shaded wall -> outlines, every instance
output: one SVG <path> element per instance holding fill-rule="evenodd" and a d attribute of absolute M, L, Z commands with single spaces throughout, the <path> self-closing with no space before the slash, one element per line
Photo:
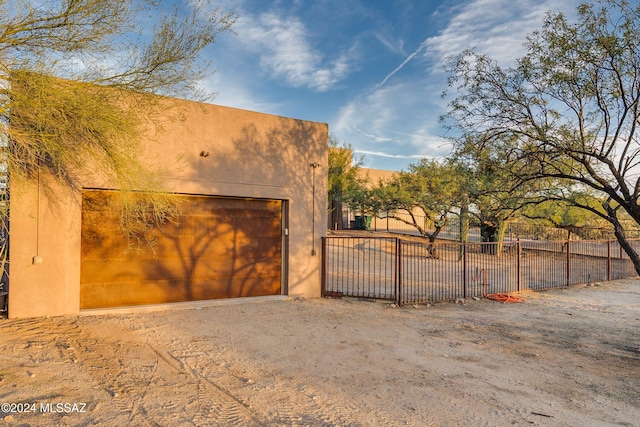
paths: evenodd
<path fill-rule="evenodd" d="M 283 262 L 285 267 L 285 286 L 282 292 L 292 296 L 320 297 L 320 238 L 325 235 L 327 182 L 326 178 L 328 125 L 219 106 L 179 101 L 179 114 L 184 120 L 165 123 L 147 136 L 141 155 L 150 166 L 161 173 L 166 191 L 184 194 L 224 196 L 280 200 L 286 203 L 288 213 L 283 221 L 288 233 L 284 241 L 288 256 Z M 71 192 L 58 187 L 52 178 L 43 173 L 40 184 L 12 182 L 11 218 L 11 263 L 9 297 L 9 317 L 21 317 L 78 313 L 80 308 L 81 209 L 81 191 Z M 106 176 L 96 173 L 85 173 L 82 178 L 83 187 L 89 189 L 116 189 Z M 319 163 L 318 169 L 311 168 L 310 163 Z"/>

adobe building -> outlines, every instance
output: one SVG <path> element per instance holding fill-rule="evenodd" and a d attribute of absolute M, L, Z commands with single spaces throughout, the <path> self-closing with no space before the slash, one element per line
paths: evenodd
<path fill-rule="evenodd" d="M 11 183 L 10 238 L 10 260 L 8 314 L 10 318 L 76 314 L 136 306 L 155 308 L 176 303 L 195 305 L 211 300 L 260 297 L 319 297 L 321 288 L 321 238 L 326 234 L 328 125 L 219 106 L 178 100 L 184 120 L 165 124 L 159 132 L 146 140 L 141 155 L 149 165 L 160 172 L 164 188 L 178 204 L 180 211 L 179 222 L 165 224 L 154 231 L 153 246 L 130 249 L 118 223 L 118 187 L 101 174 L 83 173 L 81 190 L 62 189 L 53 178 L 43 173 L 39 182 Z"/>
<path fill-rule="evenodd" d="M 332 212 L 328 214 L 329 227 L 336 230 L 345 229 L 361 229 L 366 228 L 373 231 L 384 231 L 402 234 L 416 234 L 415 229 L 410 225 L 412 221 L 412 217 L 406 210 L 402 209 L 394 210 L 393 213 L 382 211 L 375 213 L 377 214 L 368 213 L 369 219 L 365 222 L 356 220 L 362 215 L 358 210 L 351 210 L 347 203 L 342 203 Z M 386 183 L 394 179 L 400 172 L 396 171 L 365 168 L 361 166 L 358 170 L 358 178 L 365 181 L 366 185 L 370 188 Z M 417 208 L 412 213 L 426 223 L 423 225 L 427 227 L 426 219 L 423 212 Z"/>
<path fill-rule="evenodd" d="M 351 210 L 347 203 L 340 203 L 334 211 L 329 213 L 328 220 L 330 229 L 353 229 L 356 225 L 355 217 L 361 213 Z M 358 179 L 363 180 L 368 188 L 372 188 L 380 184 L 391 180 L 399 173 L 396 171 L 385 170 L 360 167 L 357 169 Z M 373 216 L 370 228 L 375 230 L 384 228 L 378 228 L 378 224 L 381 224 L 381 217 Z M 389 221 L 396 221 L 392 219 L 388 220 L 385 215 L 384 220 L 384 226 L 386 227 Z"/>

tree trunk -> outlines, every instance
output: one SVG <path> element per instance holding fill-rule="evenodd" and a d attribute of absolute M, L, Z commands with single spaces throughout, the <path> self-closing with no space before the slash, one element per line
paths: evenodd
<path fill-rule="evenodd" d="M 609 221 L 613 224 L 614 228 L 614 234 L 617 240 L 622 248 L 629 257 L 633 264 L 635 270 L 638 275 L 640 275 L 640 257 L 633 247 L 631 245 L 627 239 L 624 229 L 618 220 L 615 214 L 609 216 Z"/>
<path fill-rule="evenodd" d="M 328 229 L 336 229 L 341 230 L 343 229 L 342 208 L 342 203 L 336 198 L 332 197 L 330 201 L 330 205 L 329 210 L 330 211 Z"/>
<path fill-rule="evenodd" d="M 435 228 L 433 233 L 429 233 L 425 232 L 424 236 L 428 238 L 429 242 L 428 249 L 429 257 L 436 259 L 439 257 L 437 252 L 436 241 L 439 234 L 446 224 L 446 221 L 444 224 L 438 225 L 438 223 L 434 222 L 434 226 Z"/>
<path fill-rule="evenodd" d="M 498 223 L 498 225 L 496 233 L 496 239 L 497 243 L 496 254 L 498 256 L 500 256 L 503 250 L 504 237 L 507 229 L 508 224 L 507 221 L 501 220 Z"/>
<path fill-rule="evenodd" d="M 497 226 L 486 222 L 481 223 L 481 238 L 483 243 L 491 243 L 491 244 L 482 244 L 482 253 L 495 254 L 495 246 L 493 244 L 496 240 L 496 236 Z"/>
<path fill-rule="evenodd" d="M 469 218 L 469 210 L 468 205 L 464 205 L 460 210 L 459 239 L 461 243 L 459 251 L 459 260 L 462 260 L 464 253 L 464 246 L 463 244 L 468 242 L 469 236 L 470 219 Z"/>
<path fill-rule="evenodd" d="M 437 237 L 437 231 L 436 233 L 428 234 L 427 236 L 429 240 L 428 249 L 428 253 L 430 258 L 437 259 L 438 257 L 436 246 L 435 242 Z"/>

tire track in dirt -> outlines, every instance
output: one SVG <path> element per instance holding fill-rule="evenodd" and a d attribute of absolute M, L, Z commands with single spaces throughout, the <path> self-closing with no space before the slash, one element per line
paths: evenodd
<path fill-rule="evenodd" d="M 167 361 L 159 359 L 158 353 L 137 341 L 136 331 L 123 329 L 116 324 L 112 326 L 112 330 L 107 333 L 100 330 L 93 330 L 95 318 L 81 319 L 82 329 L 76 324 L 74 330 L 67 325 L 57 332 L 55 327 L 50 331 L 56 334 L 54 347 L 60 356 L 65 356 L 98 385 L 94 392 L 96 403 L 90 405 L 91 412 L 99 411 L 102 415 L 91 422 L 115 425 L 144 425 L 149 426 L 164 425 L 163 418 L 170 409 L 167 405 L 158 412 L 156 407 L 149 408 L 146 399 L 149 393 L 156 399 L 155 385 L 160 382 L 164 387 L 179 378 L 159 379 L 158 372 L 164 373 L 174 368 L 165 368 Z M 83 333 L 74 333 L 75 328 Z"/>
<path fill-rule="evenodd" d="M 192 411 L 193 415 L 192 422 L 196 425 L 231 425 L 254 426 L 266 425 L 266 421 L 257 413 L 252 410 L 234 391 L 246 384 L 238 378 L 219 369 L 214 369 L 213 366 L 217 366 L 215 359 L 210 355 L 215 354 L 215 348 L 208 352 L 191 349 L 183 349 L 177 356 L 160 350 L 155 349 L 162 359 L 190 377 L 192 383 L 196 384 L 197 391 Z"/>
<path fill-rule="evenodd" d="M 640 376 L 637 323 L 640 318 L 640 297 L 620 302 L 629 306 L 626 318 L 593 309 L 581 310 L 577 302 L 535 295 L 528 297 L 528 305 L 512 306 L 482 301 L 411 309 L 335 301 L 297 301 L 146 314 L 96 317 L 8 320 L 0 322 L 0 351 L 7 351 L 0 360 L 0 396 L 7 400 L 89 401 L 87 415 L 12 415 L 0 421 L 13 425 L 91 425 L 182 426 L 209 425 L 289 426 L 300 425 L 349 426 L 529 425 L 548 426 L 593 425 L 637 425 Z"/>
<path fill-rule="evenodd" d="M 22 357 L 28 356 L 36 363 L 48 361 L 57 361 L 72 360 L 74 349 L 70 343 L 75 338 L 79 336 L 81 332 L 77 320 L 73 319 L 57 322 L 53 321 L 49 322 L 45 319 L 30 319 L 4 320 L 2 326 L 3 347 L 7 347 L 8 350 L 18 349 Z M 49 345 L 53 340 L 56 351 L 52 352 Z M 46 328 L 47 334 L 43 336 L 42 331 Z"/>
<path fill-rule="evenodd" d="M 273 374 L 255 367 L 254 363 L 231 351 L 201 342 L 197 351 L 189 346 L 183 348 L 181 352 L 166 355 L 190 371 L 192 376 L 199 381 L 198 400 L 201 407 L 193 421 L 200 425 L 204 423 L 219 425 L 308 426 L 312 425 L 327 426 L 372 425 L 382 426 L 411 425 L 404 422 L 400 423 L 381 412 L 368 407 L 367 403 L 354 398 L 344 399 L 328 395 L 322 388 L 304 384 L 305 378 L 275 379 Z M 368 421 L 363 422 L 360 414 L 365 414 Z"/>
<path fill-rule="evenodd" d="M 265 424 L 259 420 L 254 412 L 227 390 L 215 383 L 204 378 L 200 378 L 198 386 L 198 397 L 199 409 L 193 420 L 196 425 L 217 425 L 260 426 Z"/>
<path fill-rule="evenodd" d="M 76 319 L 66 319 L 62 322 L 53 319 L 33 318 L 31 319 L 16 319 L 2 320 L 0 335 L 2 339 L 0 343 L 0 384 L 4 386 L 9 382 L 13 382 L 15 387 L 20 383 L 20 395 L 23 400 L 33 399 L 42 395 L 54 397 L 58 396 L 59 392 L 42 393 L 38 390 L 32 390 L 29 386 L 35 379 L 56 377 L 55 373 L 44 367 L 51 365 L 60 371 L 64 370 L 66 365 L 77 363 L 76 351 L 72 344 L 74 337 L 80 336 L 80 329 Z M 43 330 L 48 331 L 44 335 Z"/>
<path fill-rule="evenodd" d="M 558 378 L 556 374 L 544 372 L 542 368 L 538 368 L 542 372 L 535 378 L 528 378 L 516 370 L 503 369 L 506 365 L 501 356 L 489 358 L 483 356 L 484 348 L 493 348 L 499 346 L 500 340 L 504 335 L 501 330 L 493 336 L 496 331 L 486 330 L 477 330 L 484 338 L 480 341 L 473 337 L 459 336 L 460 340 L 449 346 L 452 350 L 446 356 L 447 360 L 463 361 L 464 371 L 448 372 L 445 366 L 438 366 L 431 375 L 436 376 L 437 372 L 447 372 L 446 376 L 432 380 L 428 383 L 436 388 L 436 395 L 457 397 L 457 399 L 439 403 L 440 407 L 447 408 L 448 414 L 456 414 L 461 424 L 472 425 L 494 425 L 496 419 L 508 420 L 515 425 L 528 424 L 547 426 L 571 425 L 568 409 L 582 412 L 579 403 L 583 397 L 571 394 L 562 387 L 567 378 Z M 544 348 L 538 348 L 525 338 L 517 337 L 513 342 L 523 342 L 522 346 L 512 348 L 508 353 L 518 356 L 524 365 L 544 365 L 544 357 L 537 354 Z M 596 418 L 591 414 L 583 413 L 585 425 L 600 425 L 604 420 Z M 478 404 L 473 412 L 456 404 L 456 401 L 472 401 Z M 475 391 L 478 384 L 483 384 L 490 392 L 481 395 Z M 548 404 L 559 399 L 564 401 L 562 406 L 555 406 Z M 444 387 L 448 392 L 438 393 L 437 391 Z M 421 368 L 417 365 L 415 371 Z M 422 387 L 427 384 L 423 381 Z"/>
<path fill-rule="evenodd" d="M 122 345 L 120 341 L 96 341 L 91 345 L 86 340 L 76 345 L 83 350 L 79 358 L 110 397 L 109 406 L 115 410 L 112 422 L 128 425 L 158 425 L 149 415 L 144 406 L 145 396 L 151 385 L 158 367 L 158 362 L 150 352 L 140 352 L 140 348 L 134 346 Z M 136 351 L 129 350 L 132 346 Z"/>

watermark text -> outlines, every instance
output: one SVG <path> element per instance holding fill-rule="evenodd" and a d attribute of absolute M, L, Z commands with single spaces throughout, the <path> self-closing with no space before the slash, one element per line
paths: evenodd
<path fill-rule="evenodd" d="M 0 404 L 0 413 L 8 414 L 23 413 L 83 413 L 87 412 L 87 403 L 81 402 L 48 402 L 44 403 L 28 402 L 20 402 L 18 403 L 4 403 Z"/>

